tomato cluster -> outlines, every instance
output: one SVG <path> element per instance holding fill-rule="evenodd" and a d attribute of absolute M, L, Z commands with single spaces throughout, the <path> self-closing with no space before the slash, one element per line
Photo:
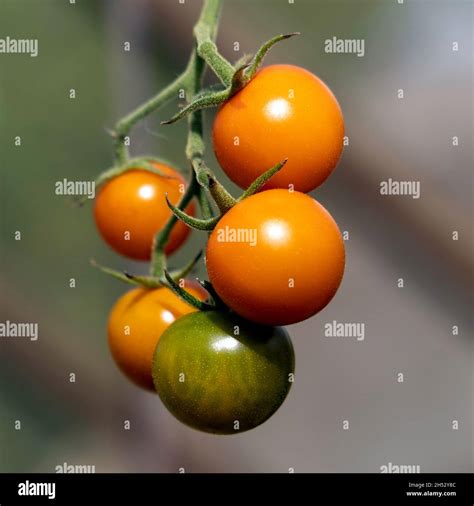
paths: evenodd
<path fill-rule="evenodd" d="M 301 322 L 321 311 L 335 295 L 343 277 L 345 262 L 344 244 L 336 222 L 322 205 L 306 194 L 324 182 L 335 167 L 342 152 L 344 128 L 342 113 L 335 97 L 321 80 L 307 70 L 289 65 L 274 65 L 257 72 L 241 89 L 229 96 L 217 112 L 212 131 L 213 146 L 219 163 L 232 181 L 246 190 L 270 168 L 286 159 L 286 165 L 252 192 L 236 200 L 229 196 L 224 207 L 211 191 L 222 214 L 213 222 L 206 249 L 207 284 L 187 281 L 180 285 L 164 271 L 160 286 L 135 288 L 121 297 L 111 311 L 108 327 L 109 346 L 114 360 L 128 378 L 145 389 L 156 390 L 163 403 L 177 419 L 196 429 L 217 434 L 231 434 L 252 429 L 267 420 L 283 403 L 294 379 L 294 350 L 287 331 L 279 326 Z M 165 164 L 156 162 L 153 171 L 132 167 L 107 182 L 101 189 L 95 205 L 95 220 L 101 236 L 116 251 L 132 259 L 149 260 L 156 249 L 156 234 L 165 230 L 172 211 L 185 222 L 176 222 L 167 237 L 165 253 L 170 254 L 184 244 L 195 210 L 192 202 L 184 209 L 175 209 L 183 194 L 185 183 L 180 173 Z"/>

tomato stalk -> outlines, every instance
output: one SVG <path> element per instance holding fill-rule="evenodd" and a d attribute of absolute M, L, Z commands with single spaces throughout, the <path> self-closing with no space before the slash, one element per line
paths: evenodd
<path fill-rule="evenodd" d="M 207 108 L 216 107 L 220 105 L 226 101 L 248 84 L 255 75 L 262 63 L 264 58 L 269 50 L 278 42 L 300 34 L 299 32 L 291 32 L 293 33 L 277 35 L 263 44 L 252 59 L 250 63 L 247 63 L 248 56 L 246 54 L 233 68 L 231 78 L 220 81 L 226 86 L 224 88 L 212 86 L 207 89 L 201 91 L 184 107 L 171 118 L 160 123 L 164 125 L 171 124 L 196 111 Z M 216 69 L 211 66 L 216 73 Z"/>
<path fill-rule="evenodd" d="M 152 289 L 164 286 L 168 286 L 164 275 L 165 269 L 160 273 L 160 277 L 154 276 L 141 276 L 115 270 L 99 264 L 93 259 L 91 261 L 91 265 L 99 269 L 101 272 L 130 285 L 139 286 Z M 199 251 L 197 255 L 182 268 L 178 270 L 174 270 L 169 273 L 170 277 L 177 283 L 190 274 L 202 256 L 202 251 Z"/>
<path fill-rule="evenodd" d="M 191 101 L 201 88 L 206 61 L 217 74 L 221 80 L 226 81 L 233 72 L 233 66 L 219 54 L 214 42 L 217 32 L 221 0 L 205 0 L 195 31 L 196 43 L 184 72 L 155 96 L 118 121 L 112 134 L 115 139 L 115 166 L 99 175 L 95 183 L 98 186 L 132 168 L 147 170 L 162 175 L 158 169 L 151 164 L 157 158 L 145 157 L 130 159 L 125 141 L 134 125 L 175 97 L 181 89 L 185 89 L 187 100 Z M 203 188 L 197 183 L 206 184 L 206 179 L 202 173 L 195 169 L 204 156 L 205 144 L 203 138 L 203 120 L 201 110 L 188 117 L 188 136 L 186 148 L 186 154 L 191 166 L 191 175 L 187 189 L 177 207 L 182 210 L 197 195 L 204 218 L 211 218 L 213 214 L 211 206 Z M 152 256 L 149 276 L 135 276 L 125 272 L 121 272 L 92 263 L 103 272 L 127 283 L 153 288 L 165 284 L 166 257 L 164 250 L 177 219 L 173 214 L 161 231 L 155 235 L 152 247 Z M 192 261 L 193 268 L 198 259 Z M 187 271 L 185 266 L 182 272 Z"/>
<path fill-rule="evenodd" d="M 192 217 L 187 214 L 182 210 L 171 203 L 167 197 L 166 199 L 167 204 L 170 209 L 175 217 L 183 222 L 190 227 L 197 230 L 212 231 L 217 224 L 220 219 L 222 215 L 206 219 L 201 219 Z"/>
<path fill-rule="evenodd" d="M 198 197 L 199 204 L 203 218 L 204 219 L 210 219 L 214 217 L 214 212 L 210 201 L 206 192 L 203 187 L 200 187 L 200 191 Z"/>
<path fill-rule="evenodd" d="M 167 264 L 166 259 L 165 248 L 172 230 L 177 220 L 176 216 L 172 215 L 168 220 L 164 227 L 155 235 L 152 247 L 152 255 L 150 267 L 150 275 L 153 277 L 160 277 L 162 276 Z M 199 186 L 193 173 L 191 179 L 183 196 L 178 206 L 179 209 L 184 209 L 190 202 L 199 190 Z M 167 195 L 166 198 L 168 200 Z"/>
<path fill-rule="evenodd" d="M 124 164 L 128 157 L 128 150 L 125 142 L 135 124 L 177 96 L 180 89 L 186 89 L 189 100 L 200 91 L 201 80 L 206 62 L 210 66 L 222 82 L 226 83 L 233 74 L 233 67 L 219 52 L 214 42 L 217 32 L 221 4 L 221 0 L 205 0 L 200 17 L 195 27 L 196 46 L 192 52 L 184 72 L 156 95 L 133 111 L 118 121 L 112 134 L 115 139 L 115 156 L 117 164 Z"/>
<path fill-rule="evenodd" d="M 193 50 L 185 73 L 184 86 L 187 99 L 191 100 L 193 96 L 197 94 L 201 88 L 205 67 L 204 57 L 200 53 L 199 47 L 205 42 L 211 42 L 216 37 L 220 10 L 220 0 L 206 0 L 196 27 L 196 46 Z M 198 176 L 199 172 L 194 169 L 201 163 L 205 150 L 205 145 L 203 137 L 203 118 L 201 110 L 188 117 L 188 132 L 186 148 L 186 155 L 192 169 L 188 187 L 177 208 L 183 210 L 194 196 L 199 196 L 201 205 L 206 198 L 203 187 L 198 183 L 204 183 Z M 177 216 L 173 214 L 168 221 L 163 229 L 156 234 L 152 248 L 152 256 L 150 270 L 151 276 L 162 276 L 166 271 L 166 256 L 164 251 L 171 232 L 177 220 Z M 223 61 L 217 54 L 217 47 L 215 58 L 221 63 L 217 65 L 224 65 Z M 210 206 L 204 206 L 205 213 L 210 212 Z M 206 51 L 208 60 L 211 61 L 210 52 Z"/>
<path fill-rule="evenodd" d="M 224 86 L 228 86 L 231 82 L 235 71 L 233 66 L 219 53 L 216 45 L 211 38 L 211 34 L 210 27 L 204 23 L 198 22 L 194 30 L 197 41 L 197 50 L 198 54 L 211 68 L 220 80 Z"/>
<path fill-rule="evenodd" d="M 115 140 L 115 159 L 117 164 L 124 164 L 128 158 L 128 149 L 125 141 L 129 135 L 132 128 L 137 122 L 146 117 L 160 107 L 178 95 L 179 90 L 182 88 L 186 77 L 186 71 L 185 71 L 154 97 L 149 100 L 125 117 L 118 121 L 112 134 Z"/>
<path fill-rule="evenodd" d="M 179 285 L 179 284 L 165 269 L 164 274 L 166 279 L 168 283 L 168 287 L 186 302 L 197 309 L 201 311 L 211 310 L 215 310 L 216 308 L 215 304 L 199 300 Z"/>
<path fill-rule="evenodd" d="M 149 276 L 137 276 L 96 265 L 104 272 L 127 283 L 136 284 L 151 288 L 165 284 L 167 264 L 165 250 L 171 232 L 178 218 L 190 226 L 202 230 L 212 230 L 223 215 L 240 200 L 258 191 L 272 175 L 282 168 L 285 162 L 281 162 L 258 178 L 238 199 L 233 198 L 205 164 L 204 159 L 205 145 L 203 137 L 203 108 L 219 105 L 248 83 L 257 71 L 267 51 L 278 41 L 297 34 L 280 35 L 267 42 L 260 48 L 252 59 L 247 55 L 238 61 L 235 67 L 220 54 L 215 43 L 218 27 L 222 0 L 205 0 L 200 16 L 194 28 L 195 44 L 185 69 L 181 74 L 156 95 L 118 121 L 112 134 L 115 140 L 115 166 L 100 174 L 95 183 L 99 186 L 130 169 L 141 169 L 163 175 L 153 164 L 158 159 L 151 157 L 142 157 L 130 159 L 126 142 L 134 125 L 177 96 L 180 90 L 185 90 L 187 105 L 169 121 L 164 123 L 171 123 L 185 116 L 188 116 L 188 131 L 186 147 L 186 156 L 191 166 L 189 182 L 186 190 L 177 206 L 172 205 L 167 199 L 168 204 L 173 212 L 166 224 L 156 235 L 153 242 Z M 202 82 L 206 64 L 211 68 L 221 82 L 202 91 Z M 195 196 L 201 207 L 202 219 L 190 217 L 183 211 Z M 215 217 L 208 197 L 213 199 L 219 210 L 219 215 Z"/>
<path fill-rule="evenodd" d="M 202 301 L 190 293 L 180 285 L 180 281 L 185 278 L 178 278 L 165 270 L 164 272 L 168 285 L 167 285 L 176 295 L 189 304 L 200 311 L 213 311 L 218 310 L 222 312 L 229 312 L 230 310 L 228 306 L 223 302 L 209 281 L 197 279 L 200 285 L 208 292 L 209 296 L 206 301 Z"/>
<path fill-rule="evenodd" d="M 209 191 L 217 205 L 222 214 L 223 214 L 233 207 L 235 205 L 236 201 L 232 196 L 218 180 L 211 174 L 209 177 Z"/>
<path fill-rule="evenodd" d="M 245 72 L 245 78 L 244 85 L 250 81 L 255 75 L 262 63 L 264 58 L 268 52 L 277 42 L 296 36 L 300 35 L 300 32 L 293 32 L 291 33 L 278 35 L 269 40 L 262 45 L 257 52 L 253 58 L 252 61 Z"/>
<path fill-rule="evenodd" d="M 126 271 L 122 272 L 99 264 L 94 260 L 92 258 L 91 263 L 92 266 L 98 268 L 102 272 L 118 280 L 131 285 L 137 286 L 141 286 L 147 288 L 157 288 L 163 285 L 159 278 L 148 277 L 144 276 L 137 276 L 130 274 Z"/>
<path fill-rule="evenodd" d="M 246 198 L 258 192 L 265 184 L 270 178 L 282 169 L 289 159 L 287 158 L 282 161 L 278 163 L 273 167 L 268 170 L 255 179 L 251 184 L 240 196 L 236 201 L 236 203 L 241 201 Z"/>
<path fill-rule="evenodd" d="M 167 197 L 166 201 L 168 206 L 173 213 L 175 217 L 183 222 L 191 228 L 198 230 L 212 231 L 224 214 L 236 204 L 246 198 L 258 192 L 270 178 L 283 168 L 287 161 L 287 158 L 273 167 L 262 174 L 236 199 L 230 195 L 211 173 L 208 174 L 209 180 L 209 190 L 220 211 L 219 216 L 202 219 L 196 218 L 185 213 L 180 206 L 174 206 Z"/>

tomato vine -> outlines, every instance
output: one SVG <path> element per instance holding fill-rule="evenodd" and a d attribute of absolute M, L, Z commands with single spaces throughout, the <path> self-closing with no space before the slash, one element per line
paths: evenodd
<path fill-rule="evenodd" d="M 285 165 L 286 159 L 279 163 L 260 176 L 236 199 L 231 196 L 204 162 L 205 144 L 203 137 L 203 109 L 220 105 L 248 83 L 256 73 L 269 49 L 277 42 L 299 34 L 295 33 L 276 36 L 261 46 L 249 63 L 247 55 L 233 65 L 220 54 L 215 42 L 218 29 L 221 6 L 221 0 L 205 0 L 198 20 L 194 28 L 195 43 L 187 64 L 183 72 L 153 97 L 119 120 L 111 133 L 115 145 L 114 166 L 100 174 L 94 183 L 99 186 L 129 170 L 136 169 L 144 170 L 160 175 L 160 171 L 152 163 L 160 159 L 152 156 L 129 158 L 128 146 L 130 142 L 130 133 L 135 125 L 176 97 L 181 90 L 185 92 L 187 104 L 168 121 L 161 121 L 163 125 L 172 123 L 188 116 L 188 132 L 185 153 L 191 168 L 187 187 L 178 205 L 168 204 L 173 213 L 165 225 L 155 236 L 152 247 L 152 254 L 148 276 L 138 276 L 128 273 L 121 272 L 93 263 L 105 273 L 127 283 L 151 288 L 169 284 L 166 278 L 167 261 L 164 249 L 178 218 L 193 228 L 210 231 L 217 223 L 220 217 L 239 201 L 255 193 L 278 171 Z M 202 90 L 202 80 L 207 65 L 219 79 L 220 84 Z M 183 210 L 195 196 L 199 202 L 202 218 L 195 218 L 187 215 Z M 214 216 L 209 196 L 214 200 L 220 212 L 219 216 Z M 195 259 L 180 272 L 186 272 L 196 263 Z M 175 280 L 177 272 L 170 276 Z M 184 295 L 184 290 L 178 290 Z"/>
<path fill-rule="evenodd" d="M 339 104 L 329 88 L 313 73 L 293 65 L 275 65 L 259 70 L 266 53 L 278 42 L 294 36 L 297 32 L 275 36 L 260 47 L 255 54 L 232 64 L 221 55 L 215 42 L 222 0 L 206 0 L 194 29 L 194 45 L 184 71 L 156 95 L 118 121 L 111 133 L 114 140 L 114 165 L 97 177 L 96 186 L 105 185 L 96 199 L 95 217 L 100 233 L 112 248 L 130 258 L 150 260 L 149 275 L 137 275 L 94 264 L 104 273 L 136 287 L 116 302 L 108 321 L 109 344 L 116 363 L 128 377 L 144 388 L 154 388 L 169 411 L 189 426 L 212 433 L 229 434 L 254 428 L 270 417 L 283 402 L 294 378 L 294 351 L 288 334 L 280 325 L 296 324 L 320 312 L 336 294 L 345 270 L 345 250 L 340 230 L 327 209 L 306 194 L 324 182 L 336 165 L 341 154 L 344 123 Z M 129 157 L 130 133 L 136 124 L 183 92 L 187 103 L 162 126 L 187 118 L 186 159 L 190 169 L 186 187 L 180 173 L 155 156 Z M 203 254 L 199 253 L 181 269 L 169 271 L 166 256 L 182 244 L 190 230 L 183 225 L 209 233 L 206 249 L 206 266 L 209 280 L 185 280 Z M 221 168 L 243 191 L 234 198 L 206 164 L 203 119 L 203 109 L 219 106 L 212 130 L 212 145 Z M 203 78 L 206 67 L 212 70 L 219 82 L 203 89 Z M 194 216 L 194 201 L 198 201 L 202 216 Z"/>

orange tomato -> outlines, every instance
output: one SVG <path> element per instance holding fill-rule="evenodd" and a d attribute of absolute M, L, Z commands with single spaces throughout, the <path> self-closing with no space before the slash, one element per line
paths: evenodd
<path fill-rule="evenodd" d="M 163 164 L 153 163 L 165 176 L 142 170 L 130 170 L 116 177 L 105 184 L 100 190 L 95 203 L 94 214 L 97 227 L 104 240 L 117 252 L 132 259 L 143 260 L 150 260 L 153 239 L 156 233 L 165 225 L 171 214 L 165 200 L 165 192 L 172 204 L 177 204 L 182 197 L 185 185 L 185 180 L 179 172 Z M 181 246 L 188 236 L 190 229 L 181 222 L 177 222 L 172 231 L 165 252 L 170 254 Z M 194 205 L 192 202 L 186 209 L 187 213 L 194 215 Z"/>
<path fill-rule="evenodd" d="M 210 281 L 217 293 L 230 308 L 243 317 L 258 323 L 270 325 L 287 325 L 307 319 L 325 307 L 335 294 L 343 277 L 345 258 L 343 239 L 336 223 L 326 209 L 312 198 L 302 193 L 279 189 L 274 189 L 256 194 L 238 203 L 223 216 L 209 238 L 206 253 L 206 263 Z"/>
<path fill-rule="evenodd" d="M 260 70 L 250 82 L 219 109 L 214 122 L 212 134 L 215 154 L 224 171 L 233 182 L 245 189 L 261 174 L 287 157 L 287 165 L 265 185 L 264 189 L 277 188 L 289 188 L 304 192 L 309 192 L 323 183 L 336 166 L 343 148 L 344 124 L 342 113 L 338 103 L 331 91 L 317 76 L 302 68 L 290 65 L 273 65 Z"/>
<path fill-rule="evenodd" d="M 109 348 L 116 363 L 125 375 L 136 384 L 146 389 L 154 390 L 152 375 L 152 361 L 155 349 L 162 334 L 174 321 L 186 314 L 193 312 L 195 308 L 184 302 L 167 287 L 153 289 L 135 288 L 121 296 L 112 309 L 108 322 L 108 336 Z M 207 299 L 207 293 L 196 281 L 185 281 L 185 287 L 189 293 L 202 300 Z"/>

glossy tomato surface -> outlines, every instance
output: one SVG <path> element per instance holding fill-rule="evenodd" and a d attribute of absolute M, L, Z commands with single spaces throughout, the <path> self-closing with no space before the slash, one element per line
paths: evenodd
<path fill-rule="evenodd" d="M 245 190 L 260 174 L 288 157 L 287 165 L 267 183 L 264 188 L 291 188 L 303 192 L 309 192 L 324 182 L 336 166 L 343 148 L 344 122 L 340 106 L 331 91 L 317 76 L 302 68 L 291 65 L 274 65 L 261 69 L 248 85 L 235 95 L 220 108 L 214 121 L 212 134 L 215 153 L 220 164 L 231 180 Z"/>
<path fill-rule="evenodd" d="M 279 189 L 261 192 L 240 202 L 223 216 L 209 238 L 206 253 L 206 264 L 210 280 L 214 288 L 226 304 L 243 317 L 256 322 L 269 325 L 287 325 L 305 320 L 323 309 L 334 296 L 342 280 L 345 263 L 345 252 L 342 236 L 335 221 L 324 207 L 306 194 Z"/>
<path fill-rule="evenodd" d="M 193 307 L 183 301 L 167 288 L 148 289 L 142 288 L 135 288 L 124 294 L 115 304 L 110 314 L 108 324 L 108 336 L 109 348 L 116 363 L 125 375 L 132 381 L 145 389 L 154 390 L 151 371 L 152 359 L 157 344 L 164 331 L 174 322 L 182 316 L 195 311 Z M 201 300 L 205 300 L 208 294 L 196 281 L 186 281 L 185 286 L 186 290 Z"/>
<path fill-rule="evenodd" d="M 236 315 L 206 311 L 192 313 L 176 321 L 163 335 L 156 349 L 153 365 L 153 376 L 156 389 L 161 399 L 170 412 L 180 421 L 198 430 L 219 434 L 232 434 L 252 429 L 267 420 L 280 406 L 286 397 L 293 381 L 294 367 L 294 350 L 285 329 L 259 326 L 243 320 Z"/>
<path fill-rule="evenodd" d="M 185 186 L 185 180 L 179 172 L 166 165 L 155 163 L 156 168 L 164 174 L 160 175 L 148 171 L 140 170 L 130 170 L 116 177 L 105 184 L 100 190 L 95 203 L 94 214 L 97 227 L 104 240 L 117 252 L 132 259 L 143 260 L 149 260 L 151 256 L 151 249 L 154 236 L 166 223 L 171 214 L 165 199 L 166 192 L 172 204 L 177 204 L 182 197 Z M 170 254 L 181 246 L 189 234 L 189 228 L 180 221 L 173 228 L 165 253 Z M 194 215 L 194 205 L 192 202 L 187 208 L 187 213 Z"/>

